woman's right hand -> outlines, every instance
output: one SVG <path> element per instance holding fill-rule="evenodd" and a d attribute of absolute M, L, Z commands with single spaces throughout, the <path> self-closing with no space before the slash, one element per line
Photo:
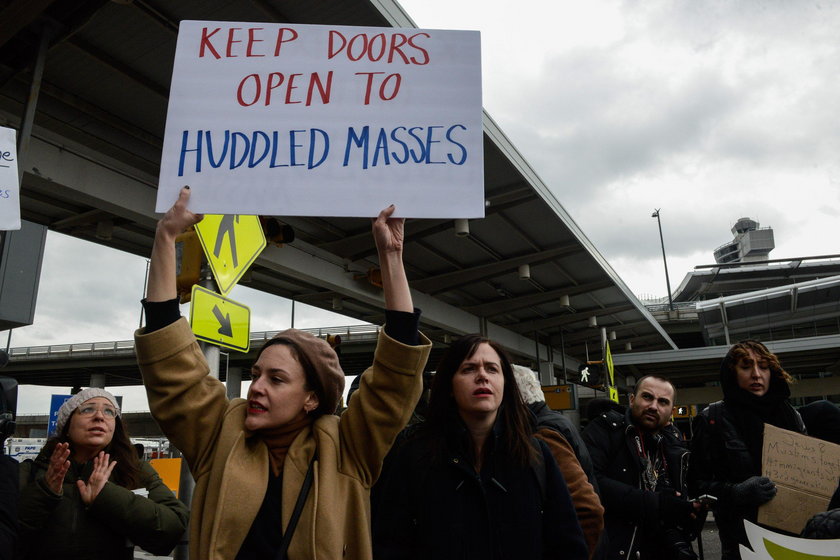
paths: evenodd
<path fill-rule="evenodd" d="M 159 221 L 157 225 L 154 244 L 152 249 L 146 297 L 149 302 L 163 302 L 177 298 L 175 238 L 190 226 L 199 222 L 204 216 L 191 212 L 187 207 L 190 197 L 190 188 L 186 186 L 180 190 L 178 199 Z"/>
<path fill-rule="evenodd" d="M 164 215 L 158 223 L 157 228 L 157 235 L 165 237 L 168 240 L 173 240 L 190 226 L 200 222 L 204 215 L 191 212 L 187 207 L 190 197 L 191 192 L 189 186 L 185 186 L 180 190 L 178 199 L 175 203 Z"/>
<path fill-rule="evenodd" d="M 56 494 L 61 496 L 65 476 L 70 466 L 69 456 L 70 454 L 69 443 L 58 443 L 55 448 L 51 456 L 45 479 L 48 488 Z"/>

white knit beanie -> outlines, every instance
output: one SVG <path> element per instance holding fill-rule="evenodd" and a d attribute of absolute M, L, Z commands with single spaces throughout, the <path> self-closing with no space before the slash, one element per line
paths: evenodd
<path fill-rule="evenodd" d="M 74 395 L 63 404 L 58 411 L 56 425 L 56 434 L 61 434 L 64 426 L 74 411 L 85 402 L 96 397 L 102 397 L 109 400 L 116 410 L 118 417 L 120 414 L 120 408 L 114 395 L 103 389 L 99 388 L 88 388 Z"/>
<path fill-rule="evenodd" d="M 512 367 L 516 382 L 523 400 L 527 404 L 531 404 L 535 402 L 545 402 L 545 396 L 535 371 L 523 366 L 514 364 Z"/>

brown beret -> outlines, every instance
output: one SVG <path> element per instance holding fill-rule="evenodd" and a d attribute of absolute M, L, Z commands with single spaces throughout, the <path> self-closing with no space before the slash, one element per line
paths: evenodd
<path fill-rule="evenodd" d="M 287 329 L 274 336 L 272 340 L 278 339 L 290 342 L 305 358 L 312 366 L 321 386 L 321 394 L 319 394 L 319 405 L 317 410 L 329 414 L 333 413 L 336 409 L 343 393 L 345 382 L 345 374 L 341 368 L 337 354 L 334 350 L 325 340 L 303 331 L 295 329 Z M 270 340 L 265 346 L 271 345 Z"/>

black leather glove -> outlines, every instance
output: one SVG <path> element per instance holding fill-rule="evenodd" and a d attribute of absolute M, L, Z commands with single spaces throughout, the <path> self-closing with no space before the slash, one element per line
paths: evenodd
<path fill-rule="evenodd" d="M 776 495 L 777 491 L 774 483 L 768 477 L 754 476 L 742 482 L 734 485 L 731 490 L 731 498 L 734 505 L 751 507 L 758 506 L 769 501 Z"/>
<path fill-rule="evenodd" d="M 677 496 L 672 492 L 663 491 L 658 493 L 659 501 L 659 518 L 661 523 L 666 526 L 686 526 L 691 520 L 690 516 L 694 511 L 693 504 Z"/>

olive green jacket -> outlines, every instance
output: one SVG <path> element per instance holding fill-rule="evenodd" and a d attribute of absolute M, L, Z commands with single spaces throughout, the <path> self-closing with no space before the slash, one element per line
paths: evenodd
<path fill-rule="evenodd" d="M 73 462 L 65 477 L 61 496 L 47 488 L 44 478 L 50 459 L 42 453 L 34 462 L 21 464 L 22 485 L 19 506 L 19 558 L 80 560 L 85 559 L 133 559 L 133 545 L 137 545 L 156 555 L 166 555 L 173 549 L 185 531 L 189 514 L 186 506 L 178 500 L 148 463 L 140 462 L 142 485 L 137 489 L 128 489 L 111 482 L 106 484 L 89 507 L 83 503 L 76 483 L 78 479 L 86 481 L 92 471 L 92 462 L 82 465 Z"/>
<path fill-rule="evenodd" d="M 208 375 L 208 366 L 184 318 L 148 335 L 141 330 L 135 334 L 136 351 L 152 413 L 168 438 L 186 457 L 196 482 L 191 506 L 190 557 L 202 560 L 230 560 L 236 556 L 257 514 L 266 493 L 269 469 L 268 449 L 258 434 L 245 429 L 246 401 L 242 399 L 227 400 L 223 384 Z M 313 560 L 324 559 L 370 560 L 371 550 L 369 490 L 379 475 L 384 458 L 397 435 L 406 424 L 421 393 L 423 371 L 432 344 L 423 336 L 421 346 L 407 346 L 392 339 L 381 331 L 372 366 L 363 375 L 360 388 L 342 416 L 324 415 L 295 438 L 284 461 L 282 488 L 282 523 L 285 531 L 310 461 L 317 449 L 315 476 L 287 554 L 289 558 Z"/>

